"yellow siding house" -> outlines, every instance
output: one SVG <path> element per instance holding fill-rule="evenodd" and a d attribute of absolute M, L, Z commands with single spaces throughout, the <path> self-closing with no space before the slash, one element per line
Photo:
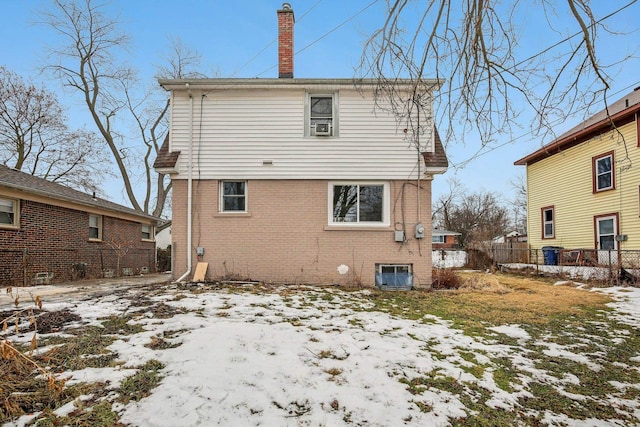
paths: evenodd
<path fill-rule="evenodd" d="M 638 134 L 640 130 L 638 116 L 640 109 L 640 87 L 629 94 L 593 116 L 549 144 L 519 160 L 514 164 L 526 166 L 528 198 L 528 238 L 532 249 L 539 249 L 545 246 L 555 246 L 567 249 L 584 249 L 617 250 L 640 249 L 640 150 Z"/>

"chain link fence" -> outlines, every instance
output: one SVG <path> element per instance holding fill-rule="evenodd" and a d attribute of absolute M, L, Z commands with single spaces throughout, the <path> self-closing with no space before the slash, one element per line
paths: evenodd
<path fill-rule="evenodd" d="M 507 269 L 521 269 L 532 270 L 539 274 L 556 274 L 575 279 L 599 281 L 611 285 L 623 284 L 636 286 L 640 285 L 640 250 L 623 250 L 571 249 L 553 246 L 548 246 L 538 249 L 515 247 L 511 247 L 504 245 L 492 245 L 484 249 L 490 257 L 493 263 Z"/>

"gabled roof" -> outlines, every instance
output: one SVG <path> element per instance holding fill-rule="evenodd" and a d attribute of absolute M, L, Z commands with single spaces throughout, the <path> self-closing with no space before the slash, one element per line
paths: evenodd
<path fill-rule="evenodd" d="M 168 169 L 173 170 L 180 154 L 180 151 L 173 152 L 169 152 L 169 134 L 168 132 L 159 151 L 152 167 L 157 170 L 160 169 Z"/>
<path fill-rule="evenodd" d="M 534 163 L 570 148 L 588 140 L 598 135 L 611 130 L 616 126 L 620 126 L 633 120 L 640 109 L 640 86 L 624 97 L 605 108 L 570 130 L 551 143 L 515 162 L 514 165 L 526 165 Z"/>
<path fill-rule="evenodd" d="M 112 202 L 102 199 L 93 196 L 60 184 L 43 179 L 8 167 L 0 164 L 0 187 L 4 187 L 26 193 L 42 196 L 53 199 L 74 203 L 87 207 L 96 208 L 104 211 L 108 211 L 131 215 L 149 220 L 157 221 L 158 218 Z"/>
<path fill-rule="evenodd" d="M 432 228 L 432 235 L 449 236 L 457 236 L 461 235 L 461 233 L 447 230 L 435 228 Z"/>
<path fill-rule="evenodd" d="M 438 132 L 436 128 L 434 128 L 434 152 L 424 152 L 423 156 L 426 167 L 433 169 L 435 168 L 444 169 L 448 168 L 449 164 L 443 145 Z"/>

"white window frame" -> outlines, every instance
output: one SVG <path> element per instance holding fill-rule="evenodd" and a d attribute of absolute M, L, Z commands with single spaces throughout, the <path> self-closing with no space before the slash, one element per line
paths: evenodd
<path fill-rule="evenodd" d="M 375 271 L 379 274 L 383 274 L 383 269 L 389 267 L 394 268 L 394 275 L 398 275 L 397 269 L 400 268 L 407 269 L 407 272 L 411 278 L 411 282 L 413 283 L 413 264 L 389 263 L 381 263 L 375 265 Z M 376 281 L 376 286 L 380 286 L 379 285 Z"/>
<path fill-rule="evenodd" d="M 154 226 L 150 224 L 141 224 L 141 239 L 144 241 L 154 241 L 154 237 L 155 235 L 154 230 Z M 145 237 L 145 227 L 149 229 L 146 233 L 150 236 L 149 237 Z"/>
<path fill-rule="evenodd" d="M 231 179 L 229 180 L 219 180 L 219 213 L 228 214 L 233 214 L 244 213 L 248 212 L 248 180 L 235 180 Z M 244 210 L 225 210 L 224 205 L 224 197 L 244 197 Z M 238 183 L 244 183 L 244 195 L 224 195 L 224 184 L 229 182 Z"/>
<path fill-rule="evenodd" d="M 89 240 L 96 241 L 102 241 L 103 229 L 103 215 L 89 214 Z M 98 236 L 96 237 L 92 237 L 91 234 L 91 230 L 97 228 L 98 234 L 97 232 Z M 92 225 L 92 218 L 97 218 L 97 226 Z"/>
<path fill-rule="evenodd" d="M 330 181 L 328 184 L 328 225 L 339 227 L 389 227 L 390 221 L 390 187 L 389 182 L 383 181 Z M 334 207 L 333 203 L 335 186 L 383 186 L 382 217 L 382 221 L 366 221 L 344 222 L 336 222 L 333 220 L 334 214 Z"/>
<path fill-rule="evenodd" d="M 432 235 L 432 243 L 439 244 L 445 244 L 446 242 L 446 236 L 444 235 L 434 235 L 436 234 Z"/>
<path fill-rule="evenodd" d="M 12 223 L 0 223 L 0 228 L 7 228 L 14 229 L 19 228 L 20 220 L 19 215 L 20 211 L 19 206 L 20 208 L 20 201 L 17 199 L 2 197 L 0 200 L 6 202 L 10 203 L 12 207 Z"/>
<path fill-rule="evenodd" d="M 595 227 L 597 247 L 598 250 L 618 250 L 618 242 L 616 238 L 618 232 L 617 228 L 618 224 L 618 219 L 617 215 L 614 214 L 610 215 L 596 216 L 595 219 Z M 600 229 L 600 223 L 606 221 L 611 221 L 613 230 L 611 234 L 601 234 Z M 602 248 L 602 236 L 613 236 L 613 248 Z"/>
<path fill-rule="evenodd" d="M 609 152 L 599 156 L 595 156 L 593 159 L 593 166 L 594 192 L 598 192 L 605 191 L 615 189 L 614 158 L 613 152 Z M 610 170 L 606 172 L 600 173 L 598 171 L 598 163 L 608 158 L 610 159 Z M 606 187 L 599 187 L 599 176 L 610 175 L 610 185 Z"/>
<path fill-rule="evenodd" d="M 339 106 L 338 97 L 338 92 L 307 92 L 305 99 L 305 116 L 304 133 L 305 137 L 321 138 L 334 137 L 339 136 L 339 123 L 338 104 Z M 327 136 L 315 136 L 315 127 L 312 123 L 311 112 L 311 104 L 312 99 L 317 97 L 330 97 L 332 100 L 332 114 L 330 128 L 330 134 Z"/>
<path fill-rule="evenodd" d="M 555 206 L 549 206 L 541 209 L 542 213 L 542 239 L 551 239 L 555 238 Z M 546 220 L 546 213 L 551 211 L 551 220 Z M 547 225 L 551 225 L 551 233 L 547 233 Z"/>

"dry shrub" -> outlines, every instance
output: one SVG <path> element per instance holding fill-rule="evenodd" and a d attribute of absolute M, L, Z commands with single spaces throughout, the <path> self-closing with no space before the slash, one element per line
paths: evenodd
<path fill-rule="evenodd" d="M 475 273 L 466 276 L 463 281 L 460 289 L 475 291 L 490 292 L 501 294 L 511 292 L 510 288 L 502 284 L 495 275 L 491 274 Z"/>
<path fill-rule="evenodd" d="M 462 283 L 461 279 L 454 270 L 450 269 L 442 268 L 444 269 L 432 269 L 432 289 L 438 290 L 447 289 L 459 289 Z"/>

